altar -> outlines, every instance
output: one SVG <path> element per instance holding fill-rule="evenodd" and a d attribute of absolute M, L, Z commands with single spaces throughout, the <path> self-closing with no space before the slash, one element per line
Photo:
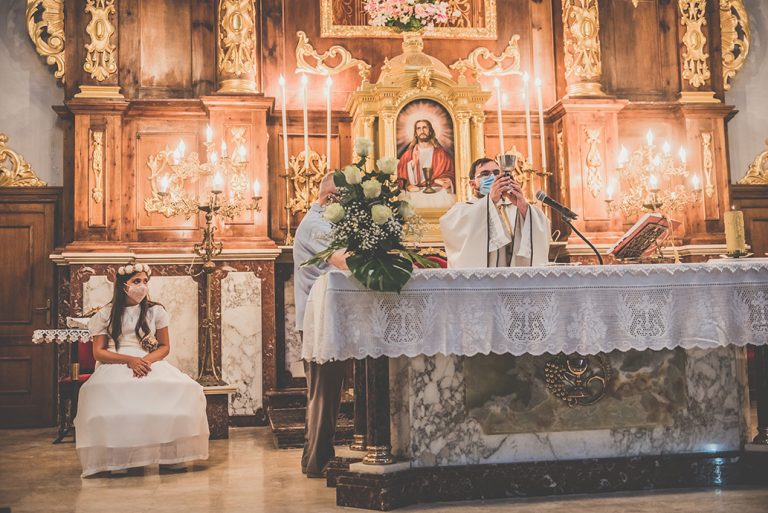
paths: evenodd
<path fill-rule="evenodd" d="M 347 453 L 333 463 L 328 482 L 337 486 L 337 504 L 385 510 L 417 502 L 721 485 L 751 483 L 764 478 L 768 465 L 764 454 L 743 452 L 751 439 L 744 345 L 768 345 L 768 262 L 710 262 L 705 264 L 593 266 L 418 271 L 400 294 L 373 293 L 339 272 L 328 273 L 312 290 L 305 320 L 303 358 L 318 361 L 356 359 L 356 371 L 365 366 L 365 379 L 356 380 L 356 394 L 366 398 L 356 404 L 356 433 L 367 446 L 367 452 Z M 766 390 L 759 391 L 760 422 L 764 423 Z"/>

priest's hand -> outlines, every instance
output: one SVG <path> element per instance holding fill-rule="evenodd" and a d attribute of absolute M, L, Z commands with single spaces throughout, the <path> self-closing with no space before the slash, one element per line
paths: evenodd
<path fill-rule="evenodd" d="M 511 188 L 514 181 L 509 175 L 501 174 L 496 179 L 491 186 L 489 197 L 494 204 L 498 204 L 504 194 Z"/>
<path fill-rule="evenodd" d="M 341 270 L 349 270 L 346 261 L 348 255 L 346 249 L 342 248 L 332 253 L 327 262 Z"/>
<path fill-rule="evenodd" d="M 522 186 L 516 181 L 513 178 L 510 185 L 503 195 L 505 199 L 516 206 L 522 216 L 525 217 L 527 213 L 528 203 L 522 190 Z"/>

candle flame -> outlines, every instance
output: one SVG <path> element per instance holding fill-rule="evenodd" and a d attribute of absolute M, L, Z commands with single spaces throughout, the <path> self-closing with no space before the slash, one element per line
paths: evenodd
<path fill-rule="evenodd" d="M 170 177 L 166 174 L 165 174 L 161 177 L 160 182 L 160 187 L 159 185 L 160 192 L 167 192 L 168 189 L 170 184 Z"/>
<path fill-rule="evenodd" d="M 286 83 L 284 76 L 281 74 L 279 77 L 278 81 L 280 86 L 283 87 L 285 87 Z"/>
<path fill-rule="evenodd" d="M 243 145 L 239 145 L 238 150 L 238 154 L 241 161 L 244 161 L 246 156 L 246 149 Z"/>
<path fill-rule="evenodd" d="M 628 162 L 629 158 L 629 153 L 627 148 L 623 145 L 620 148 L 620 150 L 618 158 L 618 163 L 619 167 L 622 167 Z"/>
<path fill-rule="evenodd" d="M 210 143 L 212 141 L 213 137 L 213 131 L 210 125 L 207 125 L 206 130 L 206 141 Z"/>
<path fill-rule="evenodd" d="M 663 151 L 665 155 L 669 155 L 671 152 L 671 147 L 669 143 L 670 142 L 665 141 L 663 145 Z"/>
<path fill-rule="evenodd" d="M 699 175 L 694 174 L 692 177 L 692 183 L 694 191 L 696 191 L 700 190 L 700 185 L 701 183 Z"/>
<path fill-rule="evenodd" d="M 530 78 L 527 72 L 526 71 L 523 75 L 523 79 L 524 83 L 528 83 Z"/>
<path fill-rule="evenodd" d="M 678 154 L 681 161 L 684 165 L 687 161 L 687 153 L 684 147 L 680 147 Z"/>
<path fill-rule="evenodd" d="M 654 140 L 654 135 L 651 129 L 649 129 L 646 135 L 646 140 L 648 145 L 652 145 Z"/>
<path fill-rule="evenodd" d="M 218 158 L 218 154 L 215 151 L 210 153 L 209 158 L 210 163 L 214 164 L 217 162 Z"/>
<path fill-rule="evenodd" d="M 652 191 L 653 190 L 658 188 L 658 179 L 655 175 L 651 174 L 650 176 L 649 174 L 649 187 Z"/>
<path fill-rule="evenodd" d="M 494 78 L 493 83 L 494 88 L 499 89 L 500 87 L 500 81 L 498 78 Z"/>
<path fill-rule="evenodd" d="M 180 157 L 183 157 L 185 153 L 186 149 L 186 148 L 185 144 L 183 140 L 180 140 L 179 144 L 177 147 Z"/>
<path fill-rule="evenodd" d="M 223 184 L 223 178 L 221 174 L 222 173 L 216 172 L 213 178 L 213 181 L 214 189 L 219 190 L 220 190 L 220 188 Z"/>
<path fill-rule="evenodd" d="M 541 88 L 542 84 L 542 83 L 541 79 L 537 77 L 536 79 L 535 77 L 535 85 L 537 88 Z"/>
<path fill-rule="evenodd" d="M 306 87 L 308 82 L 308 77 L 305 75 L 307 74 L 302 73 L 301 76 L 300 80 L 303 87 Z"/>

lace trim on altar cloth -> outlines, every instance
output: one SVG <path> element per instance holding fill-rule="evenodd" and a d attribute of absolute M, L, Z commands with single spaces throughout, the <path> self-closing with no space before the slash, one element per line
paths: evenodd
<path fill-rule="evenodd" d="M 90 335 L 88 330 L 74 329 L 53 329 L 49 330 L 34 330 L 32 338 L 32 342 L 36 344 L 47 343 L 55 343 L 59 344 L 67 342 L 77 342 L 75 341 L 86 342 L 90 339 Z"/>
<path fill-rule="evenodd" d="M 768 344 L 768 263 L 758 262 L 745 264 L 629 265 L 625 266 L 418 271 L 400 294 L 369 292 L 343 273 L 332 273 L 321 278 L 311 292 L 307 308 L 302 358 L 320 362 L 361 357 L 443 355 L 577 353 L 586 354 L 634 349 L 712 348 L 727 345 Z"/>

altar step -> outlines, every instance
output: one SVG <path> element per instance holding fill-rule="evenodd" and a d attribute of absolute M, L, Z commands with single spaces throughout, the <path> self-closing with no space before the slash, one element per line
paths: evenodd
<path fill-rule="evenodd" d="M 291 388 L 267 392 L 267 409 L 270 425 L 277 448 L 301 448 L 304 443 L 304 436 L 306 409 L 306 388 Z M 345 394 L 342 399 L 335 438 L 336 444 L 344 444 L 351 443 L 353 436 L 353 402 L 352 397 Z"/>

